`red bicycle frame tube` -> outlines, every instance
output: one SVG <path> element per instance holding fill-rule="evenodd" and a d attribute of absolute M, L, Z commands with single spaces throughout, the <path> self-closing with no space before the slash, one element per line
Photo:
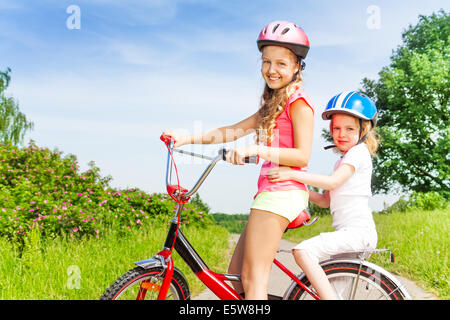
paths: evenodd
<path fill-rule="evenodd" d="M 317 294 L 312 291 L 301 282 L 294 274 L 276 259 L 274 259 L 273 263 L 278 267 L 285 273 L 294 281 L 307 292 L 315 299 L 318 300 L 320 300 L 320 298 Z"/>
<path fill-rule="evenodd" d="M 168 291 L 172 280 L 174 267 L 173 260 L 171 254 L 167 254 L 167 251 L 163 250 L 159 254 L 163 256 L 167 261 L 168 259 L 167 265 L 166 272 L 165 270 L 165 275 L 157 300 L 165 300 Z M 167 255 L 168 257 L 164 256 Z"/>
<path fill-rule="evenodd" d="M 202 270 L 196 273 L 196 275 L 216 296 L 222 300 L 243 300 L 243 298 L 232 288 L 223 280 L 227 280 L 224 275 L 215 273 L 207 268 L 206 270 Z"/>

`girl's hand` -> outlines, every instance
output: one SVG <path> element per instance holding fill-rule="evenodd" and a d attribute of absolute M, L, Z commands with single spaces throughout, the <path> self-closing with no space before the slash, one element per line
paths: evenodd
<path fill-rule="evenodd" d="M 257 145 L 252 145 L 254 146 L 250 146 L 238 147 L 239 148 L 229 150 L 226 155 L 226 161 L 236 165 L 243 165 L 244 163 L 244 158 L 246 157 L 258 155 Z"/>
<path fill-rule="evenodd" d="M 288 180 L 292 180 L 293 176 L 292 173 L 295 171 L 290 168 L 291 167 L 285 166 L 279 166 L 281 167 L 276 167 L 271 169 L 267 171 L 267 176 L 270 182 L 274 183 L 275 182 Z"/>
<path fill-rule="evenodd" d="M 183 136 L 173 130 L 165 130 L 164 129 L 163 134 L 169 136 L 174 140 L 174 144 L 173 147 L 176 148 L 189 143 L 188 136 Z"/>

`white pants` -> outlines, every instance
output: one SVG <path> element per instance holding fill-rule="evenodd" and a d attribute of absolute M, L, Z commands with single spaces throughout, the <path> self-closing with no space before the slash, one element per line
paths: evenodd
<path fill-rule="evenodd" d="M 343 228 L 333 232 L 322 233 L 312 238 L 303 241 L 293 248 L 292 250 L 297 250 L 302 249 L 306 251 L 311 258 L 318 263 L 320 261 L 328 258 L 333 255 L 339 254 L 344 252 L 359 251 L 376 248 L 377 240 L 377 235 L 376 230 L 369 228 Z"/>

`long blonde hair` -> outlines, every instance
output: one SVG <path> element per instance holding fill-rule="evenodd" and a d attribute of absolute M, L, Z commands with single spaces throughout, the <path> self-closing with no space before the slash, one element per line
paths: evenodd
<path fill-rule="evenodd" d="M 379 142 L 379 138 L 378 134 L 375 129 L 376 128 L 373 128 L 370 120 L 362 120 L 361 124 L 361 131 L 360 140 L 367 133 L 369 134 L 368 135 L 364 142 L 366 145 L 372 157 L 376 157 L 376 152 L 378 148 Z"/>
<path fill-rule="evenodd" d="M 266 84 L 261 98 L 260 107 L 258 111 L 259 119 L 259 126 L 256 132 L 256 144 L 269 144 L 272 140 L 277 117 L 283 112 L 289 98 L 303 83 L 300 69 L 294 75 L 290 83 L 285 87 L 277 89 L 272 89 Z"/>

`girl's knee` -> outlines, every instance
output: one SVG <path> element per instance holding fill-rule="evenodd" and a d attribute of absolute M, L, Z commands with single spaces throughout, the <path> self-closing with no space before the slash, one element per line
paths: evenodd
<path fill-rule="evenodd" d="M 292 252 L 294 256 L 295 257 L 302 258 L 306 256 L 307 255 L 306 250 L 302 249 L 293 249 Z"/>
<path fill-rule="evenodd" d="M 306 250 L 304 249 L 294 249 L 293 252 L 292 252 L 295 259 L 298 264 L 302 264 L 305 260 L 311 259 L 310 258 Z"/>

